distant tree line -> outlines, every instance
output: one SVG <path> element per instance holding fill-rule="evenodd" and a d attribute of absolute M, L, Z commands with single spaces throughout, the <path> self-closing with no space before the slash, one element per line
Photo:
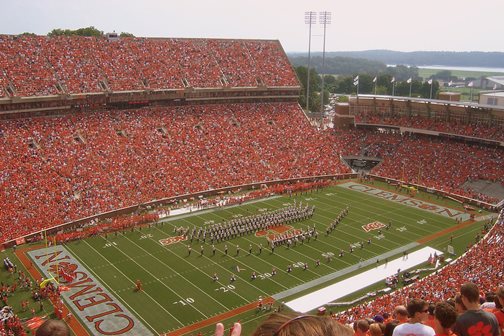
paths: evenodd
<path fill-rule="evenodd" d="M 67 29 L 59 29 L 61 28 L 54 29 L 46 35 L 51 37 L 58 36 L 90 36 L 99 37 L 104 36 L 104 32 L 99 30 L 93 26 L 88 27 L 76 29 L 75 30 Z M 118 35 L 121 37 L 134 37 L 132 33 L 122 32 Z"/>
<path fill-rule="evenodd" d="M 478 51 L 464 52 L 428 51 L 402 52 L 387 50 L 370 50 L 366 51 L 326 52 L 326 58 L 341 57 L 365 59 L 390 65 L 403 64 L 420 66 L 421 65 L 437 65 L 454 66 L 477 67 L 504 67 L 504 52 L 482 52 Z M 306 57 L 306 53 L 289 53 L 290 58 Z M 316 51 L 311 55 L 317 57 L 322 54 Z"/>
<path fill-rule="evenodd" d="M 347 75 L 359 72 L 372 73 L 378 73 L 383 71 L 387 68 L 386 64 L 380 62 L 354 58 L 344 57 L 326 57 L 323 69 L 322 66 L 323 61 L 321 56 L 316 56 L 311 58 L 309 67 L 315 69 L 318 73 L 331 74 L 338 74 Z M 308 58 L 304 56 L 298 56 L 296 57 L 290 56 L 289 59 L 294 66 L 306 66 L 308 63 Z"/>

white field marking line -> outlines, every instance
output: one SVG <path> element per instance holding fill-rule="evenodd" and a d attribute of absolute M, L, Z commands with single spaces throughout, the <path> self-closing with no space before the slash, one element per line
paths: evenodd
<path fill-rule="evenodd" d="M 239 275 L 238 274 L 238 278 L 240 278 L 253 287 L 257 290 L 261 292 L 266 295 L 270 295 L 269 294 L 256 286 L 252 284 L 246 279 Z M 236 258 L 230 255 L 229 256 L 230 258 L 234 260 L 238 263 L 244 266 L 249 267 L 249 265 L 247 265 Z M 234 274 L 234 273 L 225 268 L 221 265 L 212 260 L 213 263 L 217 265 L 228 273 L 230 274 Z M 192 266 L 198 268 L 193 264 L 182 258 L 172 251 L 168 249 L 171 253 L 175 255 L 179 258 L 184 260 Z M 277 282 L 273 280 L 276 283 L 282 287 L 286 289 L 288 288 Z M 159 228 L 155 228 L 160 231 L 164 234 L 168 234 L 164 231 L 159 229 Z M 174 225 L 170 223 L 170 225 L 174 226 Z M 222 251 L 219 249 L 215 249 L 217 250 Z M 167 249 L 167 245 L 165 248 Z M 207 257 L 209 260 L 211 259 Z M 258 271 L 256 270 L 254 269 L 254 271 Z M 186 219 L 183 220 L 187 221 Z M 248 303 L 248 300 L 244 300 L 247 301 Z"/>
<path fill-rule="evenodd" d="M 94 272 L 92 268 L 87 265 L 68 245 L 64 245 L 65 248 L 70 251 L 75 258 L 82 264 L 86 267 L 86 269 L 90 272 L 99 280 L 101 284 L 105 285 L 112 293 L 116 293 L 99 275 Z M 159 335 L 159 332 L 146 321 L 141 314 L 138 313 L 135 309 L 130 306 L 124 298 L 122 298 L 120 294 L 117 293 L 118 298 L 121 299 L 122 303 L 130 310 L 146 325 L 152 330 Z M 126 279 L 132 282 L 128 277 L 119 270 L 118 270 Z M 91 246 L 92 249 L 103 258 L 104 257 L 100 254 Z"/>
<path fill-rule="evenodd" d="M 133 284 L 135 284 L 135 283 L 132 279 L 127 276 L 109 260 L 104 256 L 99 253 L 94 247 L 85 240 L 82 240 L 98 254 L 104 259 L 108 262 L 119 272 L 127 279 Z M 141 292 L 146 295 L 159 306 L 163 310 L 175 319 L 180 325 L 184 326 L 184 323 L 183 323 L 174 316 L 167 310 L 155 299 L 145 291 Z M 170 289 L 170 291 L 180 298 L 183 299 L 179 294 Z M 114 245 L 118 251 L 124 254 L 118 247 Z M 131 259 L 134 263 L 138 265 L 142 268 L 141 266 L 132 259 Z M 154 279 L 158 279 L 148 272 Z"/>
<path fill-rule="evenodd" d="M 393 204 L 400 205 L 399 208 L 404 209 L 409 208 L 418 210 L 421 213 L 427 213 L 431 215 L 435 218 L 439 218 L 450 219 L 454 221 L 454 219 L 447 217 L 415 207 L 406 206 L 406 205 L 394 202 L 385 199 L 381 199 Z M 381 198 L 371 195 L 367 195 L 371 197 L 368 201 L 369 203 L 378 205 L 378 206 L 371 206 L 371 208 L 377 209 L 381 209 L 378 202 Z M 411 219 L 407 214 L 403 215 L 399 212 L 396 216 L 411 220 Z M 430 223 L 445 224 L 441 221 L 436 219 L 430 219 Z M 447 207 L 439 205 L 429 202 L 421 200 L 422 202 L 430 204 L 440 207 L 448 208 Z M 339 189 L 350 190 L 342 187 L 339 187 Z M 434 226 L 428 223 L 424 226 Z M 429 233 L 432 231 L 425 230 Z M 361 192 L 354 191 L 353 192 L 359 193 Z M 389 192 L 393 194 L 397 194 L 393 192 Z M 435 229 L 439 229 L 438 227 L 434 227 Z M 351 193 L 352 196 L 356 194 Z M 398 194 L 399 195 L 403 196 L 404 195 Z M 363 194 L 365 193 L 360 193 Z M 388 204 L 390 203 L 385 203 Z"/>
<path fill-rule="evenodd" d="M 168 286 L 158 278 L 155 276 L 148 270 L 137 262 L 127 254 L 120 249 L 115 245 L 113 245 L 119 252 L 130 258 L 131 262 L 132 261 L 141 268 L 153 278 L 157 280 L 157 282 L 158 282 L 168 289 L 177 296 L 181 299 L 183 300 L 184 298 L 180 296 L 177 292 L 174 291 Z M 195 310 L 205 317 L 208 318 L 208 317 L 193 305 L 192 304 L 188 306 L 190 306 Z M 123 236 L 123 237 L 132 242 L 131 240 L 124 235 Z M 106 239 L 102 237 L 105 241 L 106 241 Z M 183 276 L 184 280 L 188 280 L 184 278 Z M 145 251 L 143 248 L 141 249 Z M 165 311 L 167 310 L 163 308 Z"/>
<path fill-rule="evenodd" d="M 170 266 L 160 259 L 151 254 L 151 256 L 165 266 L 171 271 L 179 276 L 189 283 L 199 291 L 217 303 L 225 309 L 230 309 L 213 297 L 209 295 L 199 287 L 180 273 L 176 271 Z M 127 239 L 136 246 L 144 251 L 148 252 L 147 251 L 139 245 L 132 240 L 127 237 L 124 237 Z M 210 277 L 206 272 L 201 271 L 201 268 L 197 267 L 191 263 L 190 264 L 193 268 Z M 159 240 L 155 240 L 154 238 L 147 238 L 150 240 L 154 242 L 157 249 L 160 245 L 159 244 Z M 168 250 L 164 247 L 166 246 L 161 246 L 163 249 Z M 246 299 L 237 294 L 239 296 L 243 299 L 245 300 Z M 136 230 L 135 231 L 142 233 L 140 231 Z M 174 254 L 172 251 L 169 252 Z M 179 257 L 179 259 L 184 259 Z"/>
<path fill-rule="evenodd" d="M 296 263 L 295 262 L 279 254 L 277 255 L 283 259 L 288 260 L 290 264 Z M 250 243 L 254 243 L 257 247 L 257 244 L 256 244 L 250 240 L 244 236 L 243 237 L 239 237 L 241 238 L 249 242 Z M 314 272 L 309 268 L 308 269 L 309 272 L 315 274 L 316 276 L 320 275 L 318 273 Z M 225 218 L 223 217 L 218 215 L 214 213 L 214 215 L 215 215 L 221 218 Z M 275 266 L 274 265 L 266 261 L 266 264 L 267 263 L 273 266 Z M 297 277 L 296 277 L 298 280 L 303 281 L 305 280 L 303 280 Z M 254 257 L 258 258 L 255 254 Z M 311 258 L 310 258 L 308 259 L 315 260 Z M 260 259 L 263 261 L 265 261 L 266 260 Z M 298 253 L 300 254 L 299 251 Z M 298 262 L 297 260 L 296 262 Z"/>

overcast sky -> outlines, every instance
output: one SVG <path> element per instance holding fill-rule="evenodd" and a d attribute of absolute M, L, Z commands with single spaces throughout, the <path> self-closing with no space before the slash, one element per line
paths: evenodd
<path fill-rule="evenodd" d="M 304 22 L 304 11 L 332 11 L 332 22 L 327 28 L 326 51 L 339 51 L 385 49 L 404 51 L 429 50 L 458 51 L 504 51 L 504 0 L 351 0 L 347 1 L 333 0 L 288 1 L 282 0 L 134 0 L 0 0 L 1 15 L 0 34 L 16 34 L 28 32 L 44 35 L 55 28 L 72 29 L 93 26 L 106 32 L 130 32 L 136 36 L 157 37 L 181 37 L 279 39 L 286 51 L 306 51 L 308 47 L 308 26 Z M 322 25 L 315 24 L 312 29 L 312 51 L 322 51 Z"/>

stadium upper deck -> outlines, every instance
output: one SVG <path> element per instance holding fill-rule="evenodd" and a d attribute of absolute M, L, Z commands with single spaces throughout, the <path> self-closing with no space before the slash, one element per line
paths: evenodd
<path fill-rule="evenodd" d="M 147 90 L 197 88 L 266 87 L 299 87 L 299 82 L 279 42 L 272 40 L 183 39 L 177 38 L 156 39 L 142 38 L 122 38 L 115 40 L 92 37 L 61 37 L 0 35 L 0 97 L 25 97 L 67 94 Z"/>

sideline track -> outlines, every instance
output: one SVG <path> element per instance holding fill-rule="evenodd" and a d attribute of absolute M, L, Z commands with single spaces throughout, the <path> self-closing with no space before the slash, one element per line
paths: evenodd
<path fill-rule="evenodd" d="M 399 268 L 402 271 L 412 268 L 427 261 L 432 254 L 442 255 L 442 252 L 430 247 L 425 247 L 407 255 L 390 261 L 389 262 L 344 280 L 301 297 L 285 303 L 285 305 L 297 312 L 305 313 L 320 307 L 330 302 L 346 296 L 352 293 L 367 287 L 377 282 L 385 280 L 388 277 L 396 274 Z"/>

